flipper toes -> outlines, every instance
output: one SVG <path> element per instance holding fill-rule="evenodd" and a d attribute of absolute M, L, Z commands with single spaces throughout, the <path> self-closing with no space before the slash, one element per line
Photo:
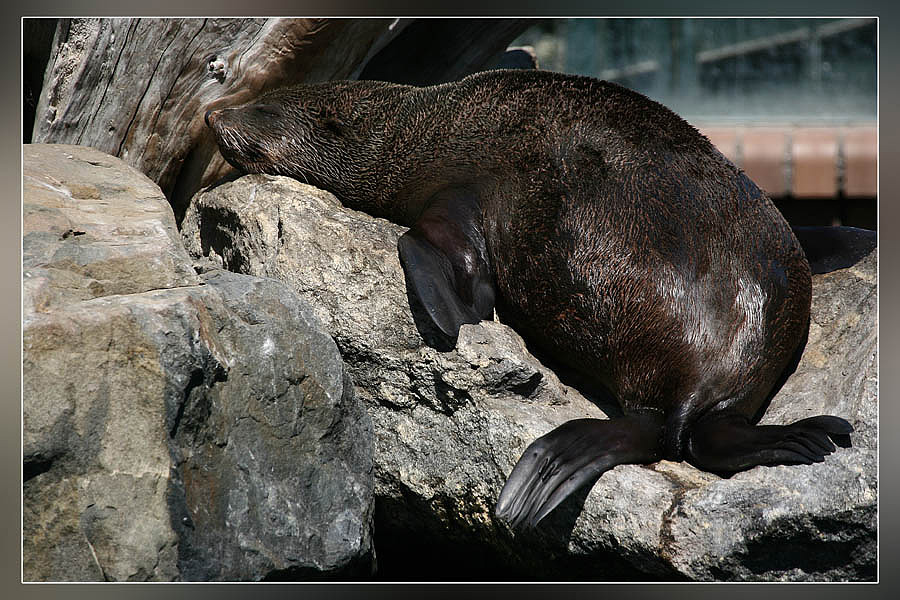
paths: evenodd
<path fill-rule="evenodd" d="M 514 528 L 523 526 L 534 527 L 576 490 L 596 480 L 602 473 L 618 464 L 640 462 L 651 462 L 659 457 L 659 430 L 662 424 L 661 418 L 655 415 L 632 415 L 613 420 L 579 419 L 568 422 L 534 441 L 525 451 L 511 473 L 501 492 L 494 514 Z"/>

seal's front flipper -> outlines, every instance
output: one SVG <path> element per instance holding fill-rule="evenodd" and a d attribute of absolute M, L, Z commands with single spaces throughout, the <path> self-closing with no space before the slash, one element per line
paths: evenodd
<path fill-rule="evenodd" d="M 433 323 L 446 335 L 455 338 L 461 325 L 491 318 L 495 299 L 493 282 L 487 256 L 477 203 L 470 191 L 446 190 L 435 196 L 414 226 L 399 238 L 398 247 L 401 262 L 409 285 L 421 302 Z"/>
<path fill-rule="evenodd" d="M 742 415 L 728 412 L 709 415 L 699 420 L 692 428 L 689 439 L 687 461 L 701 469 L 714 472 L 731 473 L 748 469 L 758 465 L 809 464 L 823 461 L 824 457 L 835 450 L 835 444 L 845 448 L 850 446 L 849 434 L 854 430 L 847 421 L 838 417 L 824 415 L 807 418 L 788 425 L 753 425 Z"/>
<path fill-rule="evenodd" d="M 806 255 L 812 274 L 824 273 L 853 266 L 877 247 L 877 232 L 870 230 L 844 226 L 793 226 L 793 231 Z"/>
<path fill-rule="evenodd" d="M 572 493 L 584 485 L 594 482 L 604 472 L 620 464 L 631 463 L 646 464 L 661 459 L 661 440 L 664 421 L 662 415 L 648 413 L 629 415 L 611 420 L 583 419 L 569 421 L 533 442 L 525 451 L 513 470 L 502 490 L 495 511 L 497 516 L 514 527 L 524 524 L 532 528 Z"/>

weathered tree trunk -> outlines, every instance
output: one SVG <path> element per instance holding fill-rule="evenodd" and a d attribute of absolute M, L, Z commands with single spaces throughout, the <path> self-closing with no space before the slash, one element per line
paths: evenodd
<path fill-rule="evenodd" d="M 59 21 L 37 109 L 33 135 L 34 142 L 72 143 L 90 146 L 122 158 L 159 184 L 180 215 L 190 195 L 202 186 L 220 176 L 226 169 L 205 129 L 203 114 L 208 108 L 244 102 L 267 89 L 296 82 L 349 77 L 378 41 L 394 35 L 389 19 L 346 20 L 302 19 L 76 19 Z"/>
<path fill-rule="evenodd" d="M 413 21 L 400 19 L 64 19 L 58 20 L 35 112 L 32 142 L 84 144 L 121 158 L 156 181 L 171 202 L 179 223 L 189 200 L 196 191 L 224 176 L 231 169 L 220 156 L 202 118 L 206 110 L 243 103 L 269 89 L 295 83 L 359 77 L 365 66 L 382 54 L 390 58 L 375 61 L 383 78 L 391 80 L 391 60 L 396 61 L 396 74 L 408 77 L 418 68 L 426 72 L 418 81 L 444 81 L 493 65 L 506 45 L 530 23 L 526 20 L 464 20 L 424 22 L 410 42 L 397 37 Z M 399 52 L 391 49 L 392 41 L 400 41 Z M 422 66 L 409 59 L 414 54 Z"/>

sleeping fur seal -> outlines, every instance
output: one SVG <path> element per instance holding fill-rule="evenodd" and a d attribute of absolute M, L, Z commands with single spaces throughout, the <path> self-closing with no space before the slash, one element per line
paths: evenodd
<path fill-rule="evenodd" d="M 835 416 L 816 416 L 785 426 L 754 426 L 753 421 L 806 334 L 811 298 L 810 269 L 796 236 L 766 195 L 689 124 L 661 105 L 618 85 L 585 77 L 538 71 L 489 71 L 448 84 L 420 87 L 365 81 L 343 81 L 298 86 L 270 92 L 247 106 L 207 112 L 206 119 L 226 160 L 242 171 L 288 175 L 334 193 L 345 205 L 410 227 L 397 243 L 408 284 L 437 328 L 454 338 L 463 324 L 490 318 L 494 310 L 531 343 L 582 374 L 617 398 L 625 416 L 608 420 L 586 419 L 568 422 L 532 443 L 515 466 L 499 497 L 495 513 L 509 524 L 534 526 L 571 493 L 616 465 L 681 459 L 710 472 L 734 472 L 758 465 L 815 463 L 849 440 L 850 423 Z"/>

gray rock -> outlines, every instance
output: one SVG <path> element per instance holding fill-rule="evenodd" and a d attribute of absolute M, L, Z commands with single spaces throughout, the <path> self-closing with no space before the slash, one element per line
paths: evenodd
<path fill-rule="evenodd" d="M 876 510 L 876 388 L 875 255 L 851 268 L 814 278 L 813 324 L 807 349 L 796 372 L 772 402 L 764 422 L 785 423 L 814 414 L 837 414 L 854 423 L 853 449 L 840 449 L 819 465 L 760 468 L 726 479 L 666 460 L 649 466 L 622 465 L 604 474 L 594 486 L 567 501 L 534 532 L 516 534 L 492 518 L 492 510 L 505 478 L 527 444 L 570 418 L 615 416 L 617 408 L 560 370 L 561 378 L 531 355 L 517 333 L 495 321 L 463 326 L 455 348 L 429 348 L 414 323 L 395 246 L 404 228 L 345 208 L 331 195 L 287 178 L 251 175 L 195 196 L 182 226 L 187 251 L 230 270 L 284 281 L 311 305 L 334 337 L 375 425 L 378 564 L 383 578 L 488 579 L 854 580 L 875 578 Z"/>
<path fill-rule="evenodd" d="M 148 178 L 115 158 L 89 147 L 58 145 L 30 144 L 24 146 L 23 250 L 24 312 L 45 312 L 77 300 L 200 284 L 180 241 L 170 206 L 158 187 Z"/>
<path fill-rule="evenodd" d="M 371 528 L 373 505 L 373 433 L 371 420 L 356 395 L 333 341 L 306 306 L 280 283 L 214 270 L 204 277 L 209 287 L 221 296 L 230 319 L 213 319 L 218 340 L 228 357 L 227 372 L 212 374 L 200 366 L 191 374 L 196 390 L 187 385 L 182 412 L 172 439 L 178 475 L 173 496 L 187 519 L 180 530 L 179 565 L 184 579 L 205 580 L 301 579 L 326 576 L 369 576 L 373 567 Z"/>
<path fill-rule="evenodd" d="M 25 146 L 25 180 L 23 378 L 23 576 L 26 581 L 98 580 L 131 581 L 202 579 L 248 580 L 369 575 L 373 565 L 371 529 L 373 506 L 372 422 L 355 394 L 335 344 L 308 307 L 279 282 L 213 270 L 198 277 L 176 233 L 172 212 L 158 188 L 123 163 L 87 147 Z"/>

